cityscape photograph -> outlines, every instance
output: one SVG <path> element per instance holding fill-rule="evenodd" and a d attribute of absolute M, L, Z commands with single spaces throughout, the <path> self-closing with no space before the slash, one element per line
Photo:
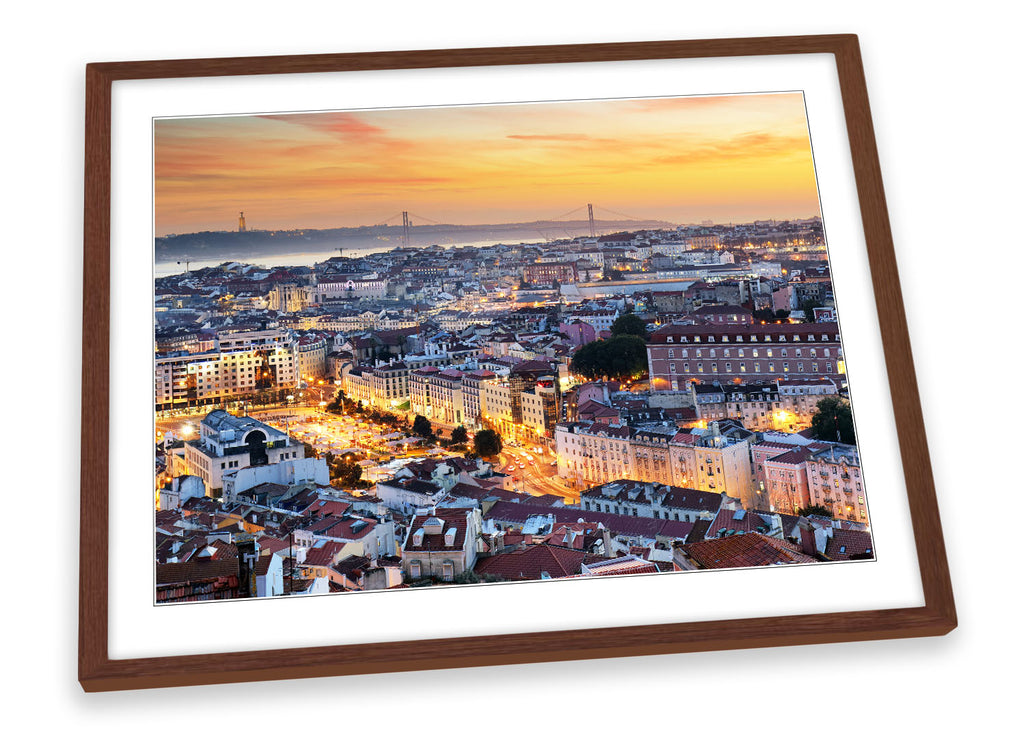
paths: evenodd
<path fill-rule="evenodd" d="M 777 93 L 167 118 L 154 120 L 154 452 L 155 604 L 780 566 L 870 562 L 876 558 L 803 94 Z"/>

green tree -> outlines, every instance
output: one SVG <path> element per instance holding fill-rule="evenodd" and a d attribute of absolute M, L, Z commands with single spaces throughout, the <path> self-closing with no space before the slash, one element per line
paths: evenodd
<path fill-rule="evenodd" d="M 451 434 L 451 440 L 453 444 L 459 444 L 466 443 L 468 439 L 468 432 L 464 426 L 460 425 L 453 430 Z"/>
<path fill-rule="evenodd" d="M 615 336 L 607 340 L 597 340 L 582 346 L 574 355 L 571 361 L 572 372 L 590 379 L 599 379 L 605 377 L 616 379 L 632 378 L 643 375 L 647 369 L 646 341 L 637 335 L 624 334 Z"/>
<path fill-rule="evenodd" d="M 775 311 L 769 308 L 767 309 L 757 310 L 753 312 L 753 318 L 757 321 L 762 321 L 768 323 L 777 323 L 786 321 L 790 315 L 790 311 L 786 310 L 781 310 Z"/>
<path fill-rule="evenodd" d="M 816 411 L 811 420 L 811 427 L 817 440 L 836 441 L 849 444 L 856 444 L 856 439 L 851 408 L 848 402 L 837 397 L 828 397 L 818 402 Z"/>
<path fill-rule="evenodd" d="M 331 467 L 331 480 L 336 481 L 344 488 L 351 488 L 358 485 L 362 477 L 363 469 L 359 464 L 352 460 L 343 458 Z"/>
<path fill-rule="evenodd" d="M 425 438 L 432 438 L 434 435 L 430 421 L 425 417 L 417 414 L 413 421 L 412 428 L 413 433 Z"/>
<path fill-rule="evenodd" d="M 801 301 L 798 308 L 805 312 L 805 318 L 807 322 L 815 322 L 814 313 L 814 308 L 820 308 L 824 306 L 820 301 L 812 299 Z"/>
<path fill-rule="evenodd" d="M 475 452 L 480 456 L 485 458 L 497 456 L 501 451 L 503 447 L 501 436 L 495 431 L 491 429 L 484 429 L 475 433 L 473 443 Z"/>
<path fill-rule="evenodd" d="M 643 338 L 647 338 L 647 330 L 646 323 L 637 315 L 630 313 L 622 315 L 615 320 L 611 326 L 611 332 L 613 336 L 622 335 L 634 335 Z"/>
<path fill-rule="evenodd" d="M 827 507 L 820 505 L 810 505 L 810 506 L 798 509 L 798 516 L 804 516 L 815 515 L 825 517 L 832 518 L 832 510 Z"/>

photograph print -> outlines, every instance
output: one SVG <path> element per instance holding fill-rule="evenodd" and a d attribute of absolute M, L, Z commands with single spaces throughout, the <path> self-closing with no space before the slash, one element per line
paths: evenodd
<path fill-rule="evenodd" d="M 871 564 L 875 556 L 840 324 L 803 93 L 787 92 L 166 118 L 153 119 L 154 425 L 154 550 L 155 604 L 692 572 L 782 565 Z"/>

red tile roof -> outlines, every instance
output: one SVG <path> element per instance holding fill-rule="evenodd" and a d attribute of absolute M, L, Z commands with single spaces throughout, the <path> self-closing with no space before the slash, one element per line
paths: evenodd
<path fill-rule="evenodd" d="M 473 513 L 465 510 L 455 510 L 439 509 L 433 514 L 415 516 L 409 525 L 407 538 L 403 547 L 403 552 L 436 551 L 456 551 L 462 549 L 466 541 L 468 522 L 468 516 Z M 416 531 L 431 528 L 441 530 L 435 534 L 423 533 L 422 542 L 418 545 L 414 544 Z M 456 530 L 452 545 L 445 545 L 446 533 L 450 528 Z M 431 524 L 431 520 L 438 520 L 441 524 Z"/>
<path fill-rule="evenodd" d="M 859 558 L 874 557 L 872 537 L 869 532 L 853 530 L 833 529 L 832 537 L 827 542 L 824 555 L 832 560 L 850 560 L 853 555 Z"/>
<path fill-rule="evenodd" d="M 815 559 L 802 553 L 792 544 L 755 533 L 710 539 L 682 546 L 682 550 L 699 568 L 710 569 L 752 567 L 782 564 L 813 563 Z"/>
<path fill-rule="evenodd" d="M 478 560 L 474 569 L 477 574 L 496 576 L 506 581 L 540 580 L 545 574 L 552 578 L 561 578 L 579 574 L 581 564 L 585 561 L 603 560 L 598 556 L 589 555 L 581 551 L 541 544 L 528 547 L 524 549 L 496 555 Z"/>
<path fill-rule="evenodd" d="M 331 541 L 328 541 L 323 544 L 309 549 L 306 554 L 304 564 L 311 566 L 329 566 L 333 564 L 335 558 L 341 550 L 345 547 L 344 543 Z"/>
<path fill-rule="evenodd" d="M 239 561 L 237 557 L 218 560 L 207 558 L 198 558 L 182 563 L 172 563 L 160 564 L 156 566 L 156 585 L 161 585 L 194 582 L 218 578 L 237 577 L 239 572 Z"/>

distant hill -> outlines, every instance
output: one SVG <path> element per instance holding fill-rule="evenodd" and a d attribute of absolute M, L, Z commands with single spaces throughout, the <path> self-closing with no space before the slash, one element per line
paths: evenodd
<path fill-rule="evenodd" d="M 236 260 L 287 253 L 324 251 L 325 256 L 340 247 L 346 251 L 383 250 L 402 246 L 402 226 L 377 225 L 346 228 L 289 230 L 213 231 L 163 236 L 155 239 L 156 262 L 170 262 L 184 259 L 211 260 L 215 259 Z M 503 243 L 538 242 L 589 235 L 589 220 L 571 221 L 542 221 L 485 225 L 415 225 L 410 228 L 410 246 L 442 245 L 447 246 L 480 242 Z M 598 235 L 626 230 L 672 228 L 674 224 L 662 221 L 594 221 Z"/>

